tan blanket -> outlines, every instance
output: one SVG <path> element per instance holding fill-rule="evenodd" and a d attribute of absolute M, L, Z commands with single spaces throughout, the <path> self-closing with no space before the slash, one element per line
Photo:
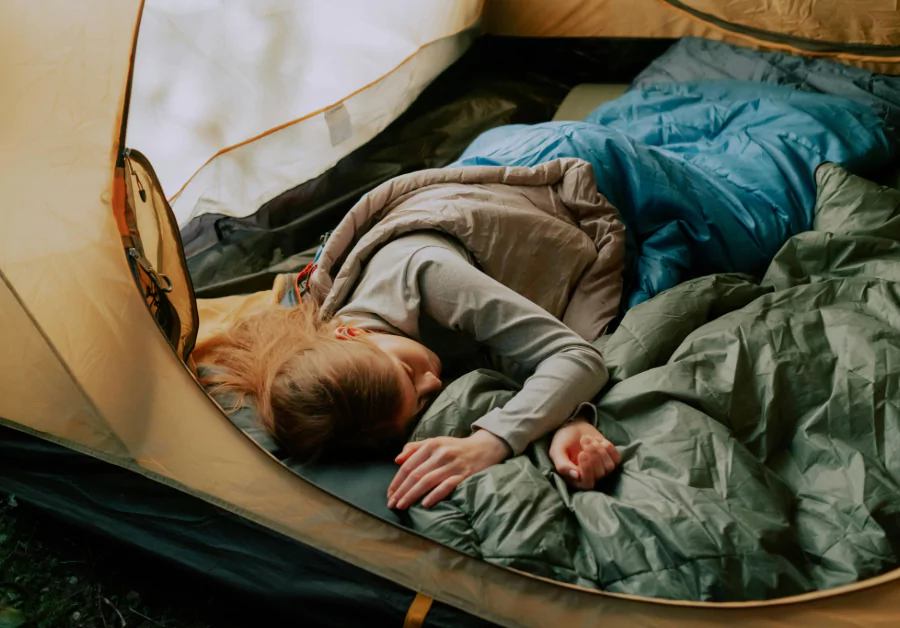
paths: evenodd
<path fill-rule="evenodd" d="M 330 317 L 347 301 L 366 263 L 378 248 L 393 238 L 418 230 L 437 230 L 455 237 L 472 253 L 483 272 L 550 312 L 586 339 L 592 340 L 601 335 L 618 311 L 621 296 L 624 253 L 624 228 L 614 207 L 597 191 L 593 171 L 587 162 L 575 159 L 559 159 L 532 167 L 473 167 L 432 169 L 407 174 L 388 181 L 364 196 L 348 213 L 328 239 L 317 268 L 309 282 L 309 293 L 322 305 L 322 317 Z"/>

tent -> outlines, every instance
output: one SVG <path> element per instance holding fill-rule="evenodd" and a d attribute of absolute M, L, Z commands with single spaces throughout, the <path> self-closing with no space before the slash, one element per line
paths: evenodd
<path fill-rule="evenodd" d="M 464 53 L 479 31 L 520 38 L 503 44 L 486 37 L 481 59 L 570 47 L 555 37 L 611 37 L 603 52 L 650 57 L 668 42 L 622 41 L 618 38 L 670 38 L 692 34 L 835 58 L 888 71 L 900 69 L 900 23 L 892 4 L 876 0 L 809 3 L 627 0 L 538 2 L 361 2 L 196 2 L 79 2 L 4 3 L 0 154 L 4 222 L 0 235 L 0 488 L 73 521 L 167 557 L 173 561 L 332 625 L 480 625 L 677 626 L 730 621 L 744 625 L 895 625 L 900 607 L 900 570 L 851 586 L 767 602 L 731 604 L 687 603 L 635 598 L 584 589 L 489 565 L 392 525 L 300 479 L 233 426 L 198 384 L 186 359 L 198 331 L 189 260 L 203 253 L 220 256 L 230 220 L 283 220 L 273 201 L 314 197 L 319 204 L 285 220 L 306 234 L 264 264 L 221 281 L 197 279 L 208 295 L 239 293 L 297 261 L 347 203 L 378 181 L 364 178 L 342 197 L 329 188 L 328 175 L 354 164 L 379 162 L 366 148 L 417 128 L 390 125 L 411 112 L 436 111 L 450 87 L 425 87 Z M 531 118 L 550 117 L 567 86 L 547 84 L 517 101 Z M 428 158 L 382 163 L 387 178 Z M 332 74 L 349 47 L 356 46 L 348 75 Z M 248 228 L 243 232 L 266 240 L 268 230 Z"/>

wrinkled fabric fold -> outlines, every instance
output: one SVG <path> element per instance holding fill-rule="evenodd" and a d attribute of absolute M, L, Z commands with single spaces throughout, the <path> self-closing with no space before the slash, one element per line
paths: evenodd
<path fill-rule="evenodd" d="M 599 191 L 615 205 L 628 229 L 628 273 L 626 283 L 626 307 L 633 307 L 660 292 L 701 274 L 735 272 L 761 275 L 774 254 L 789 237 L 811 228 L 815 198 L 814 169 L 823 162 L 835 162 L 861 175 L 891 159 L 895 144 L 884 118 L 868 102 L 825 94 L 805 92 L 788 86 L 723 80 L 693 83 L 641 83 L 621 97 L 599 107 L 582 122 L 552 122 L 529 125 L 509 125 L 489 130 L 476 139 L 452 166 L 533 166 L 559 158 L 580 158 L 592 164 Z"/>
<path fill-rule="evenodd" d="M 321 306 L 321 317 L 333 316 L 348 299 L 368 261 L 381 246 L 394 239 L 413 232 L 433 230 L 454 237 L 469 251 L 485 274 L 549 312 L 588 341 L 599 337 L 619 311 L 624 260 L 624 228 L 614 207 L 597 191 L 591 167 L 582 160 L 558 159 L 531 167 L 467 167 L 425 170 L 392 179 L 363 197 L 340 223 L 325 244 L 316 269 L 309 280 L 309 293 Z"/>
<path fill-rule="evenodd" d="M 900 564 L 900 330 L 900 191 L 873 184 L 829 163 L 815 171 L 818 192 L 810 231 L 792 237 L 773 258 L 762 282 L 745 275 L 714 275 L 690 280 L 631 309 L 613 334 L 598 341 L 611 371 L 610 386 L 597 401 L 597 426 L 623 454 L 622 467 L 591 491 L 573 492 L 556 473 L 548 456 L 549 436 L 521 455 L 465 480 L 449 499 L 429 509 L 413 507 L 409 522 L 422 533 L 489 561 L 566 582 L 628 594 L 684 600 L 729 601 L 766 599 L 840 586 L 883 573 Z M 460 433 L 488 408 L 502 405 L 513 393 L 509 382 L 489 371 L 475 371 L 456 381 L 441 395 L 418 426 L 413 439 Z"/>

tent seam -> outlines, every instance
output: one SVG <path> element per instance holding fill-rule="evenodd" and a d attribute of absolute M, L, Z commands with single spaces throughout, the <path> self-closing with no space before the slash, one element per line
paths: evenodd
<path fill-rule="evenodd" d="M 900 56 L 892 55 L 879 56 L 870 54 L 821 50 L 808 50 L 786 43 L 761 38 L 749 33 L 745 33 L 735 29 L 727 28 L 701 16 L 706 14 L 697 15 L 686 9 L 681 2 L 675 2 L 668 0 L 657 0 L 668 8 L 681 14 L 692 21 L 753 43 L 757 45 L 778 50 L 785 50 L 802 55 L 813 57 L 826 57 L 875 63 L 896 63 L 900 60 Z M 724 23 L 732 24 L 726 20 L 722 19 Z M 779 33 L 770 33 L 776 37 Z M 743 26 L 736 23 L 734 26 Z"/>
<path fill-rule="evenodd" d="M 75 387 L 81 394 L 97 417 L 103 421 L 109 429 L 109 434 L 122 449 L 130 455 L 130 450 L 113 429 L 93 399 L 72 371 L 60 352 L 39 323 L 31 311 L 24 302 L 19 293 L 11 283 L 2 268 L 0 268 L 0 278 L 42 338 Z"/>

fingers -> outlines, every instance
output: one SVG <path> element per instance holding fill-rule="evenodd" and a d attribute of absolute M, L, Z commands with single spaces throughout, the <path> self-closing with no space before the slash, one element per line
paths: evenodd
<path fill-rule="evenodd" d="M 572 437 L 562 431 L 558 433 L 551 444 L 549 455 L 558 473 L 574 488 L 585 490 L 593 489 L 595 483 L 614 470 L 621 462 L 621 456 L 614 446 L 593 428 L 590 433 L 572 434 Z"/>
<path fill-rule="evenodd" d="M 616 466 L 606 448 L 597 439 L 593 439 L 587 447 L 591 452 L 595 470 L 595 478 L 598 480 L 614 470 Z"/>
<path fill-rule="evenodd" d="M 592 489 L 596 481 L 595 474 L 596 465 L 593 462 L 593 457 L 592 453 L 586 450 L 582 450 L 578 455 L 578 462 L 581 478 L 576 483 L 576 487 L 585 490 Z"/>
<path fill-rule="evenodd" d="M 424 440 L 419 442 L 422 443 L 410 451 L 401 466 L 388 488 L 388 496 L 389 500 L 394 496 L 407 481 L 410 474 L 429 458 L 431 449 L 434 445 L 433 439 Z M 402 457 L 407 450 L 405 447 L 401 455 Z M 410 483 L 407 488 L 412 485 Z"/>
<path fill-rule="evenodd" d="M 557 465 L 556 470 L 568 481 L 573 481 L 577 482 L 582 479 L 582 475 L 577 466 L 569 462 L 561 465 Z"/>
<path fill-rule="evenodd" d="M 601 444 L 606 450 L 615 465 L 618 466 L 623 461 L 620 454 L 613 444 L 604 438 L 601 440 Z"/>
<path fill-rule="evenodd" d="M 420 480 L 410 487 L 407 491 L 403 492 L 403 487 L 389 500 L 396 502 L 392 507 L 389 501 L 389 507 L 403 510 L 411 506 L 433 489 L 440 488 L 447 479 L 451 471 L 444 467 L 432 470 L 424 475 Z M 410 475 L 410 478 L 415 477 L 415 473 Z"/>
<path fill-rule="evenodd" d="M 422 506 L 428 508 L 448 497 L 465 477 L 457 474 L 446 479 L 442 482 L 430 493 L 422 500 Z"/>
<path fill-rule="evenodd" d="M 439 437 L 430 439 L 403 450 L 397 459 L 405 459 L 388 488 L 388 508 L 408 508 L 431 491 L 441 488 L 432 495 L 429 503 L 436 503 L 434 496 L 445 495 L 444 491 L 453 489 L 451 485 L 440 486 L 449 478 L 457 475 L 458 482 L 503 460 L 508 454 L 508 446 L 501 439 L 486 431 L 480 430 L 467 438 Z"/>
<path fill-rule="evenodd" d="M 438 468 L 439 464 L 433 457 L 420 463 L 413 469 L 408 474 L 404 481 L 393 493 L 389 494 L 388 503 L 388 508 L 405 508 L 406 506 L 401 507 L 400 503 L 408 505 L 415 502 L 415 500 L 409 501 L 413 491 L 418 491 L 416 494 L 416 499 L 435 486 L 447 476 L 436 478 L 429 475 Z"/>
<path fill-rule="evenodd" d="M 582 490 L 592 489 L 597 482 L 615 469 L 621 461 L 621 456 L 611 443 L 604 438 L 599 439 L 584 434 L 580 440 L 581 451 L 578 455 L 578 470 L 579 478 L 572 477 L 572 481 L 567 480 L 573 486 Z"/>
<path fill-rule="evenodd" d="M 570 459 L 560 439 L 555 438 L 551 444 L 549 455 L 558 473 L 568 482 L 580 480 L 581 475 L 576 464 Z"/>
<path fill-rule="evenodd" d="M 410 456 L 421 448 L 427 441 L 427 440 L 410 442 L 405 445 L 401 451 L 395 458 L 395 462 L 398 464 L 403 464 Z"/>

